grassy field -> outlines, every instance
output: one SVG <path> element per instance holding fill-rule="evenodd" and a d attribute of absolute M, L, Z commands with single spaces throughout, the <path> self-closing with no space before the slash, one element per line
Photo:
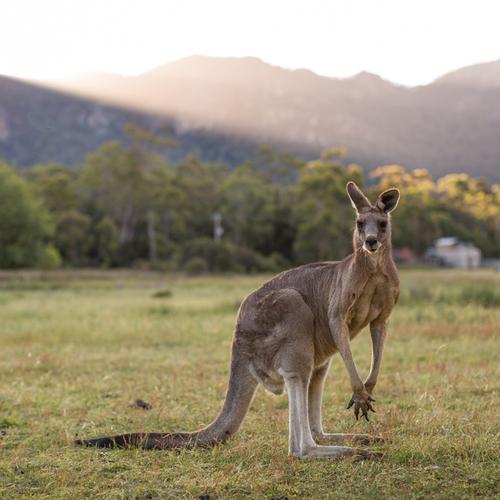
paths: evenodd
<path fill-rule="evenodd" d="M 298 461 L 287 456 L 287 399 L 259 391 L 240 432 L 225 445 L 210 449 L 173 452 L 78 449 L 72 445 L 72 439 L 127 431 L 192 430 L 209 422 L 220 409 L 226 386 L 232 330 L 239 301 L 266 277 L 182 277 L 140 272 L 8 273 L 0 274 L 0 498 L 175 498 L 208 495 L 212 498 L 271 497 L 332 498 L 446 498 L 499 497 L 498 394 L 499 386 L 500 274 L 491 272 L 403 271 L 401 300 L 393 315 L 381 376 L 376 390 L 377 412 L 369 422 L 356 420 L 345 408 L 351 394 L 346 371 L 339 358 L 334 360 L 326 388 L 324 408 L 325 430 L 332 432 L 367 432 L 386 437 L 387 443 L 377 447 L 387 454 L 381 462 Z M 368 372 L 370 356 L 369 335 L 364 331 L 353 343 L 354 357 L 363 376 Z M 131 405 L 138 397 L 153 405 L 149 412 Z"/>

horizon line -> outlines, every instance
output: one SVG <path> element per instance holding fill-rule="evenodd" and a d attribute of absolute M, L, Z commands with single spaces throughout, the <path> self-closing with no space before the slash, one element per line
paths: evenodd
<path fill-rule="evenodd" d="M 200 54 L 192 54 L 186 56 L 170 60 L 164 62 L 141 71 L 129 73 L 125 72 L 118 72 L 96 69 L 91 69 L 84 71 L 56 77 L 31 77 L 2 72 L 0 75 L 24 81 L 46 84 L 51 83 L 63 83 L 67 80 L 75 79 L 90 75 L 103 75 L 114 76 L 122 78 L 137 78 L 143 75 L 160 69 L 166 66 L 190 59 L 198 58 L 216 60 L 237 60 L 252 59 L 268 66 L 292 72 L 303 71 L 307 71 L 320 78 L 327 78 L 335 80 L 349 80 L 363 74 L 371 75 L 395 86 L 408 88 L 421 87 L 429 85 L 446 75 L 462 69 L 485 64 L 491 64 L 496 62 L 500 62 L 500 58 L 484 60 L 451 69 L 441 74 L 435 78 L 424 83 L 414 84 L 407 84 L 388 79 L 381 74 L 366 70 L 362 70 L 347 76 L 330 75 L 319 73 L 307 67 L 290 67 L 272 63 L 265 60 L 257 56 L 248 55 L 246 56 L 216 56 Z"/>

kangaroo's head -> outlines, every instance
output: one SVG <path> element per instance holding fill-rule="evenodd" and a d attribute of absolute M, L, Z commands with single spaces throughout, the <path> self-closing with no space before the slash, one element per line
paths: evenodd
<path fill-rule="evenodd" d="M 389 246 L 391 237 L 390 214 L 396 207 L 398 203 L 400 195 L 399 190 L 395 188 L 388 189 L 379 195 L 376 202 L 372 205 L 367 198 L 354 182 L 348 182 L 346 188 L 352 204 L 356 212 L 356 224 L 353 236 L 353 244 L 355 250 L 362 249 L 370 254 L 375 254 L 380 248 Z"/>

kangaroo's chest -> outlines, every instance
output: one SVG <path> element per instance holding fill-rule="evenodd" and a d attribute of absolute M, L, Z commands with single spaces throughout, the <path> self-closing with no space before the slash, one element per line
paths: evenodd
<path fill-rule="evenodd" d="M 362 289 L 355 292 L 356 296 L 350 308 L 348 315 L 348 324 L 351 337 L 355 336 L 358 332 L 372 321 L 378 317 L 383 310 L 391 305 L 392 296 L 391 292 L 392 288 L 389 284 L 386 276 L 381 276 L 369 280 Z"/>

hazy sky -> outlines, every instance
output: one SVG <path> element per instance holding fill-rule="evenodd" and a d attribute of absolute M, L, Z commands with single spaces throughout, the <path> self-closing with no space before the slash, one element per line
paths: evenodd
<path fill-rule="evenodd" d="M 31 78 L 56 78 L 94 70 L 128 74 L 136 74 L 156 66 L 193 54 L 217 56 L 256 56 L 270 63 L 290 68 L 308 68 L 322 75 L 345 77 L 366 69 L 390 80 L 409 85 L 427 83 L 444 73 L 462 66 L 500 58 L 500 0 L 179 0 L 0 0 L 0 73 Z"/>

